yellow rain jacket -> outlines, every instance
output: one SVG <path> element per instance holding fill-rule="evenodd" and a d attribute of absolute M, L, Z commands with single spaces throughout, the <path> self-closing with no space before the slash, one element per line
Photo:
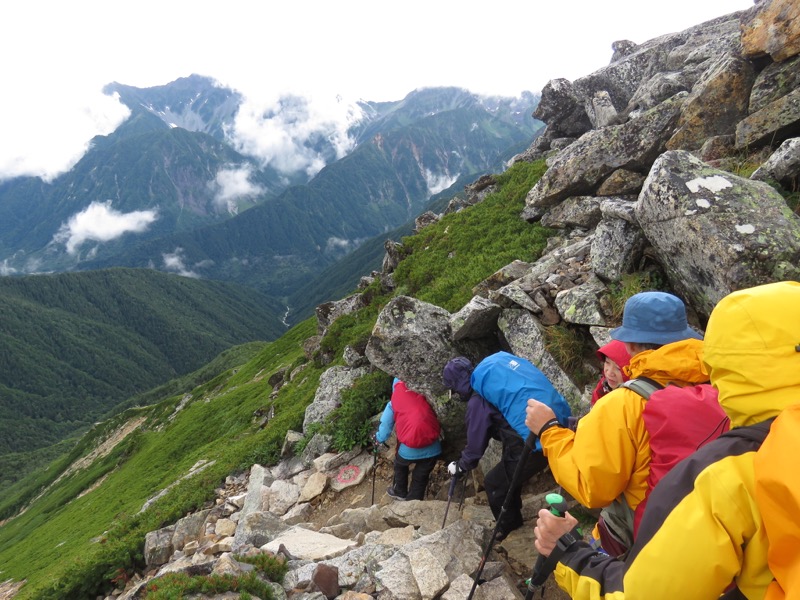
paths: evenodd
<path fill-rule="evenodd" d="M 606 507 L 622 495 L 630 509 L 635 509 L 645 496 L 650 459 L 649 437 L 642 416 L 646 400 L 636 392 L 619 387 L 598 400 L 590 412 L 579 421 L 575 432 L 565 428 L 549 428 L 542 434 L 541 443 L 555 480 L 582 505 L 591 508 Z M 665 386 L 671 382 L 682 387 L 709 381 L 709 377 L 702 363 L 702 340 L 687 339 L 634 355 L 625 371 L 631 378 L 648 377 Z"/>
<path fill-rule="evenodd" d="M 739 291 L 724 298 L 712 312 L 704 342 L 704 357 L 723 408 L 731 419 L 732 430 L 705 446 L 674 468 L 653 490 L 634 546 L 625 563 L 597 553 L 580 543 L 564 555 L 556 569 L 557 582 L 575 599 L 602 598 L 664 600 L 714 599 L 735 586 L 746 599 L 789 600 L 800 598 L 800 477 L 796 463 L 800 450 L 800 282 L 782 282 Z"/>

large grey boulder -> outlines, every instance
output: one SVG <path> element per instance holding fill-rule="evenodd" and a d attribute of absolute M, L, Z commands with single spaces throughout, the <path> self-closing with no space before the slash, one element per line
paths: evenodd
<path fill-rule="evenodd" d="M 239 520 L 234 537 L 233 546 L 234 549 L 240 549 L 246 546 L 250 546 L 259 547 L 267 543 L 282 532 L 287 530 L 290 527 L 278 517 L 269 512 L 254 512 L 243 516 Z"/>
<path fill-rule="evenodd" d="M 161 529 L 149 532 L 145 535 L 144 554 L 145 564 L 149 567 L 156 567 L 167 563 L 172 555 L 175 549 L 172 542 L 175 526 L 173 525 Z"/>
<path fill-rule="evenodd" d="M 551 207 L 570 196 L 592 194 L 602 181 L 614 171 L 620 168 L 636 171 L 648 167 L 665 148 L 665 144 L 674 131 L 686 93 L 684 91 L 648 111 L 638 118 L 623 124 L 590 131 L 560 153 L 548 170 L 529 192 L 526 198 L 526 206 L 522 215 L 525 219 L 537 214 L 538 209 Z"/>
<path fill-rule="evenodd" d="M 737 123 L 748 114 L 751 87 L 755 78 L 755 71 L 751 62 L 732 55 L 724 55 L 715 61 L 693 88 L 682 107 L 677 130 L 667 144 L 668 149 L 698 150 L 709 137 L 731 134 L 734 133 Z"/>
<path fill-rule="evenodd" d="M 643 188 L 636 210 L 638 221 L 672 283 L 701 315 L 707 317 L 717 302 L 732 291 L 769 282 L 800 277 L 800 219 L 791 212 L 783 198 L 768 185 L 738 177 L 710 166 L 684 151 L 671 151 L 665 153 L 655 162 Z"/>
<path fill-rule="evenodd" d="M 776 100 L 786 95 L 794 89 L 800 87 L 800 56 L 786 61 L 767 65 L 757 76 L 753 84 L 750 95 L 749 112 L 756 112 Z"/>
<path fill-rule="evenodd" d="M 496 332 L 496 321 L 500 311 L 500 306 L 481 296 L 475 296 L 461 309 L 450 317 L 450 324 L 454 341 L 465 339 L 478 339 L 486 337 Z"/>
<path fill-rule="evenodd" d="M 533 114 L 534 118 L 541 120 L 547 124 L 546 134 L 550 140 L 560 137 L 577 137 L 590 130 L 592 126 L 584 107 L 584 99 L 577 95 L 572 84 L 566 79 L 561 78 L 549 81 L 542 90 L 541 98 Z"/>
<path fill-rule="evenodd" d="M 603 217 L 595 230 L 591 248 L 591 267 L 596 276 L 606 281 L 619 281 L 624 274 L 632 272 L 638 267 L 647 241 L 634 217 L 634 203 L 610 198 L 601 205 Z"/>
<path fill-rule="evenodd" d="M 312 424 L 324 422 L 326 417 L 336 408 L 340 405 L 342 391 L 352 386 L 357 379 L 369 372 L 369 367 L 359 367 L 355 368 L 340 366 L 334 366 L 324 372 L 321 377 L 314 399 L 306 408 L 303 426 L 303 433 L 307 435 Z"/>
<path fill-rule="evenodd" d="M 335 320 L 344 315 L 349 314 L 358 310 L 367 304 L 362 294 L 356 293 L 337 301 L 326 302 L 316 307 L 315 311 L 318 324 L 318 335 L 324 335 L 329 327 Z"/>
<path fill-rule="evenodd" d="M 794 137 L 797 133 L 800 116 L 800 88 L 796 88 L 788 94 L 777 99 L 740 121 L 736 128 L 736 149 L 753 149 Z"/>
<path fill-rule="evenodd" d="M 793 138 L 783 142 L 779 148 L 751 175 L 751 179 L 762 181 L 768 181 L 773 180 L 779 183 L 786 189 L 796 189 L 798 180 L 800 180 L 800 138 Z"/>
<path fill-rule="evenodd" d="M 447 361 L 458 353 L 454 348 L 450 323 L 451 314 L 441 307 L 406 296 L 399 296 L 392 299 L 384 308 L 378 317 L 367 345 L 365 353 L 373 366 L 413 385 L 416 391 L 438 395 L 446 393 L 441 380 L 441 372 Z"/>

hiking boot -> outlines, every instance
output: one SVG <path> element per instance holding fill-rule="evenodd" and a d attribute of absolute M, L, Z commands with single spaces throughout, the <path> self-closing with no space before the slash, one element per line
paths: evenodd
<path fill-rule="evenodd" d="M 394 486 L 389 486 L 386 491 L 387 495 L 396 500 L 400 500 L 403 501 L 407 498 L 405 498 L 406 494 L 402 494 L 402 495 L 396 492 Z"/>

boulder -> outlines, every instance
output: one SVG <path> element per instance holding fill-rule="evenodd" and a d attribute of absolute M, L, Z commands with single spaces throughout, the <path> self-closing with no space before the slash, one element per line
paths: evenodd
<path fill-rule="evenodd" d="M 665 153 L 655 162 L 647 179 L 636 208 L 636 214 L 643 231 L 676 288 L 703 317 L 707 317 L 717 302 L 732 291 L 769 282 L 800 278 L 800 220 L 788 207 L 784 199 L 768 185 L 736 176 L 709 166 L 687 152 L 671 151 Z"/>

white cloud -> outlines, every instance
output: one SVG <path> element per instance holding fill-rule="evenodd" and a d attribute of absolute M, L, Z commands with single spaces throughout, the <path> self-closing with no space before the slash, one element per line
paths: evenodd
<path fill-rule="evenodd" d="M 310 178 L 325 166 L 325 158 L 318 152 L 324 145 L 332 145 L 337 158 L 343 158 L 355 143 L 347 136 L 347 129 L 361 114 L 360 108 L 337 97 L 313 96 L 305 98 L 292 95 L 282 95 L 269 99 L 258 100 L 246 98 L 238 113 L 234 126 L 228 133 L 234 146 L 242 153 L 259 159 L 264 166 L 269 165 L 283 173 L 293 173 L 304 170 Z"/>
<path fill-rule="evenodd" d="M 64 243 L 69 254 L 75 254 L 80 246 L 88 241 L 108 242 L 127 233 L 140 233 L 146 230 L 157 218 L 157 211 L 151 210 L 123 213 L 112 209 L 110 200 L 105 202 L 94 201 L 84 210 L 70 217 L 67 223 L 63 224 L 53 238 L 53 243 Z"/>
<path fill-rule="evenodd" d="M 57 97 L 47 108 L 33 115 L 28 114 L 28 107 L 0 107 L 13 113 L 0 116 L 5 143 L 0 144 L 0 180 L 20 176 L 39 176 L 48 181 L 73 167 L 88 150 L 92 136 L 110 134 L 130 115 L 129 109 L 118 102 L 118 96 L 103 95 L 98 89 L 82 95 L 80 90 L 70 93 L 68 89 Z M 19 93 L 20 102 L 30 101 L 26 93 Z"/>
<path fill-rule="evenodd" d="M 265 190 L 260 186 L 249 181 L 253 169 L 248 165 L 239 168 L 233 167 L 224 168 L 219 170 L 214 180 L 210 185 L 214 191 L 214 203 L 216 207 L 232 214 L 238 214 L 238 200 L 248 199 L 262 194 Z"/>
<path fill-rule="evenodd" d="M 185 265 L 184 252 L 183 248 L 177 246 L 173 253 L 166 253 L 162 254 L 164 270 L 176 273 L 183 276 L 195 278 L 201 277 L 196 272 L 192 271 Z"/>
<path fill-rule="evenodd" d="M 333 253 L 338 254 L 345 254 L 359 247 L 364 242 L 364 238 L 354 239 L 350 240 L 333 236 L 326 241 L 325 253 L 329 254 Z"/>
<path fill-rule="evenodd" d="M 448 188 L 456 182 L 459 174 L 453 176 L 449 176 L 445 173 L 438 175 L 427 169 L 425 169 L 424 174 L 429 196 L 434 195 Z"/>
<path fill-rule="evenodd" d="M 5 259 L 0 265 L 0 276 L 7 276 L 12 275 L 18 272 L 16 268 L 13 267 L 8 264 L 8 259 Z"/>

